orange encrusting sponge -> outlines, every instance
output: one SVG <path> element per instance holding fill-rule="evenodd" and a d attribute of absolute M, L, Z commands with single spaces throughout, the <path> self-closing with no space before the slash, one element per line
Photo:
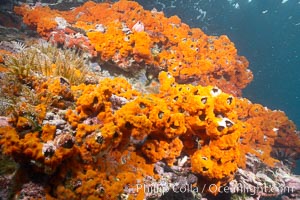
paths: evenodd
<path fill-rule="evenodd" d="M 243 88 L 252 81 L 252 74 L 248 67 L 248 61 L 243 56 L 239 56 L 234 45 L 227 36 L 223 35 L 219 37 L 215 36 L 209 36 L 199 29 L 195 28 L 191 28 L 180 20 L 177 16 L 165 17 L 163 13 L 155 10 L 150 11 L 144 10 L 142 6 L 135 2 L 124 0 L 112 4 L 88 2 L 70 11 L 64 11 L 52 10 L 47 7 L 35 7 L 34 9 L 24 5 L 15 8 L 15 12 L 23 16 L 24 22 L 32 27 L 36 27 L 40 35 L 55 43 L 63 43 L 69 47 L 76 46 L 84 50 L 88 50 L 91 54 L 95 56 L 91 46 L 98 52 L 102 62 L 112 62 L 122 69 L 128 71 L 134 71 L 137 66 L 143 67 L 149 66 L 156 70 L 166 70 L 180 82 L 189 83 L 200 84 L 204 86 L 215 85 L 225 92 L 230 93 L 236 96 L 240 96 Z"/>
<path fill-rule="evenodd" d="M 1 152 L 14 158 L 16 162 L 30 166 L 33 173 L 45 174 L 51 178 L 50 182 L 45 181 L 46 195 L 57 199 L 144 199 L 147 195 L 144 190 L 136 191 L 137 185 L 158 181 L 162 177 L 153 170 L 156 162 L 164 162 L 170 167 L 184 168 L 198 177 L 197 187 L 203 184 L 225 185 L 234 178 L 236 169 L 246 167 L 246 154 L 252 154 L 269 166 L 277 164 L 276 153 L 284 151 L 283 155 L 300 159 L 300 140 L 294 124 L 280 111 L 272 111 L 263 106 L 238 97 L 241 91 L 252 79 L 252 74 L 248 69 L 248 61 L 243 57 L 238 55 L 234 44 L 225 36 L 208 36 L 199 29 L 191 28 L 176 16 L 166 18 L 162 12 L 144 10 L 139 4 L 133 1 L 122 0 L 113 4 L 88 2 L 70 11 L 59 11 L 44 7 L 34 7 L 24 6 L 15 7 L 15 11 L 24 17 L 24 22 L 37 30 L 39 34 L 53 42 L 62 42 L 61 38 L 70 38 L 80 48 L 85 49 L 86 45 L 91 45 L 97 52 L 102 64 L 113 63 L 121 69 L 131 72 L 144 67 L 157 72 L 160 85 L 158 93 L 143 94 L 135 90 L 124 78 L 102 79 L 96 84 L 86 84 L 74 85 L 65 81 L 59 77 L 43 77 L 39 82 L 38 77 L 27 77 L 21 80 L 36 94 L 38 105 L 31 105 L 30 101 L 18 102 L 4 126 L 0 125 L 0 140 Z M 14 94 L 21 94 L 20 88 L 14 87 Z M 4 85 L 3 90 L 8 91 L 11 87 Z M 82 77 L 79 70 L 75 77 Z"/>

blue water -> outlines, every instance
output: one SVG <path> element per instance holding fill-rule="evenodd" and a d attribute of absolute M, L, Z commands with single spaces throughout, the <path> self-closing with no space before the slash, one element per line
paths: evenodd
<path fill-rule="evenodd" d="M 271 109 L 276 109 L 283 110 L 288 116 L 297 126 L 299 131 L 300 123 L 300 0 L 290 0 L 286 1 L 280 0 L 185 0 L 158 0 L 154 1 L 142 0 L 137 1 L 147 9 L 155 8 L 160 11 L 163 10 L 166 16 L 177 15 L 186 23 L 193 27 L 198 27 L 205 31 L 208 35 L 219 35 L 226 34 L 235 44 L 239 54 L 246 56 L 250 63 L 249 67 L 254 75 L 254 81 L 243 90 L 243 96 L 249 99 L 253 102 L 259 103 Z M 299 161 L 297 173 L 300 174 Z"/>

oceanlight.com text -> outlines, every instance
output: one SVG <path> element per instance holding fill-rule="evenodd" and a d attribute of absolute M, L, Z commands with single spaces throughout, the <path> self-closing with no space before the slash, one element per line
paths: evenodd
<path fill-rule="evenodd" d="M 162 195 L 170 191 L 174 192 L 175 193 L 188 193 L 190 192 L 203 193 L 207 192 L 216 194 L 221 193 L 219 194 L 226 193 L 245 193 L 251 195 L 262 194 L 260 193 L 269 194 L 274 194 L 293 193 L 295 189 L 291 187 L 287 187 L 283 186 L 279 187 L 273 187 L 269 185 L 265 184 L 259 187 L 250 186 L 249 188 L 249 185 L 244 185 L 240 183 L 234 186 L 234 187 L 226 185 L 227 186 L 218 186 L 215 184 L 205 184 L 201 187 L 195 187 L 192 185 L 181 185 L 179 188 L 178 184 L 162 184 L 155 183 L 151 184 L 136 184 L 135 187 L 136 192 L 138 192 L 142 190 L 146 194 L 160 194 Z"/>

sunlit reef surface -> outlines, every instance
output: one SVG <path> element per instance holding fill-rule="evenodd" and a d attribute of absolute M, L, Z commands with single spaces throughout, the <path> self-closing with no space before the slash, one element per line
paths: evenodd
<path fill-rule="evenodd" d="M 300 114 L 299 109 L 294 109 L 300 107 L 300 88 L 297 86 L 300 85 L 299 72 L 298 66 L 300 65 L 299 53 L 300 45 L 298 38 L 300 34 L 300 0 L 279 0 L 275 1 L 271 0 L 262 1 L 256 0 L 209 0 L 195 1 L 191 0 L 183 1 L 177 0 L 173 1 L 161 0 L 156 1 L 139 1 L 148 9 L 156 8 L 165 12 L 167 16 L 177 14 L 185 22 L 194 27 L 199 27 L 207 33 L 215 35 L 226 34 L 234 42 L 240 54 L 245 55 L 250 62 L 250 68 L 254 74 L 254 80 L 244 91 L 244 96 L 268 106 L 274 109 L 281 109 L 288 113 L 289 117 L 294 120 L 296 124 L 300 125 Z"/>
<path fill-rule="evenodd" d="M 286 1 L 261 5 L 254 1 L 139 1 L 147 10 L 132 1 L 99 4 L 74 1 L 26 2 L 30 4 L 13 8 L 13 2 L 1 2 L 0 58 L 0 131 L 1 159 L 0 198 L 5 199 L 200 199 L 299 199 L 300 187 L 300 177 L 292 173 L 296 161 L 300 156 L 300 143 L 299 132 L 283 111 L 268 109 L 283 109 L 273 101 L 268 102 L 268 91 L 279 96 L 282 86 L 273 91 L 271 86 L 275 80 L 281 80 L 285 76 L 275 77 L 276 69 L 263 78 L 264 82 L 270 77 L 269 89 L 262 95 L 253 85 L 247 86 L 256 76 L 261 77 L 269 65 L 280 71 L 280 59 L 274 59 L 277 51 L 272 51 L 271 60 L 264 51 L 270 44 L 273 50 L 279 44 L 291 44 L 298 30 L 297 13 L 292 11 L 300 4 Z M 273 34 L 276 42 L 270 43 L 263 28 L 271 17 L 276 19 L 267 27 L 271 30 L 283 22 L 288 31 L 278 40 L 277 34 Z M 290 65 L 292 71 L 296 60 L 298 43 L 295 43 L 293 54 L 283 60 Z M 289 9 L 287 21 L 280 21 L 279 15 L 285 7 Z M 259 40 L 240 37 L 256 35 Z M 250 92 L 261 94 L 262 100 Z M 249 56 L 250 66 L 244 55 Z M 241 16 L 249 16 L 252 22 Z M 298 88 L 294 86 L 292 92 L 296 92 Z M 291 36 L 286 41 L 285 35 Z M 249 96 L 250 100 L 241 97 Z M 258 35 L 257 26 L 261 30 Z"/>
<path fill-rule="evenodd" d="M 300 1 L 282 0 L 273 1 L 273 0 L 262 1 L 254 0 L 242 0 L 238 1 L 230 0 L 210 0 L 194 1 L 190 0 L 186 1 L 140 1 L 146 8 L 150 9 L 154 7 L 163 10 L 168 15 L 178 14 L 183 21 L 194 27 L 199 27 L 207 33 L 215 35 L 226 34 L 234 42 L 240 54 L 245 55 L 250 63 L 250 68 L 254 74 L 254 81 L 243 90 L 243 96 L 272 108 L 284 110 L 295 123 L 300 127 L 300 114 L 299 110 L 300 104 L 300 80 L 299 75 L 300 57 L 300 43 L 298 37 L 300 34 Z M 296 173 L 300 174 L 300 168 Z"/>

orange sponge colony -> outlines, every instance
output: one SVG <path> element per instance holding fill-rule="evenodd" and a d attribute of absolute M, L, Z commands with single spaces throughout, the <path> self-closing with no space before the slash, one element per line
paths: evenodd
<path fill-rule="evenodd" d="M 31 8 L 24 6 L 16 7 L 15 11 L 24 17 L 24 22 L 32 27 L 36 27 L 38 32 L 44 37 L 55 43 L 64 43 L 65 46 L 71 47 L 76 46 L 82 49 L 87 50 L 93 55 L 95 55 L 93 48 L 99 53 L 102 62 L 112 62 L 124 70 L 129 71 L 133 71 L 138 67 L 142 68 L 146 65 L 154 70 L 166 70 L 175 77 L 177 81 L 205 85 L 216 85 L 224 91 L 232 94 L 236 96 L 241 95 L 241 91 L 252 79 L 252 74 L 248 69 L 248 61 L 243 57 L 238 55 L 234 44 L 229 40 L 227 36 L 207 36 L 200 29 L 192 28 L 185 24 L 176 16 L 166 18 L 162 12 L 144 10 L 138 3 L 132 1 L 122 0 L 113 4 L 88 2 L 81 6 L 70 11 L 63 11 L 51 10 L 47 7 L 39 7 Z M 41 18 L 35 15 L 44 16 Z"/>
<path fill-rule="evenodd" d="M 273 158 L 276 158 L 285 162 L 288 161 L 286 164 L 290 165 L 295 166 L 294 160 L 299 159 L 299 144 L 299 133 L 296 129 L 295 125 L 292 121 L 288 119 L 284 112 L 276 110 L 273 111 L 259 104 L 252 104 L 248 99 L 241 98 L 236 101 L 237 105 L 236 110 L 240 120 L 244 121 L 244 125 L 240 140 L 242 147 L 242 154 L 250 153 L 257 156 L 265 163 L 270 166 L 273 166 L 279 161 Z"/>
<path fill-rule="evenodd" d="M 183 150 L 191 155 L 191 163 L 192 171 L 199 174 L 209 182 L 221 185 L 232 179 L 235 172 L 240 162 L 240 149 L 239 140 L 243 122 L 239 121 L 235 110 L 235 98 L 231 95 L 226 94 L 216 87 L 207 87 L 187 85 L 176 85 L 174 78 L 167 73 L 163 72 L 159 75 L 162 90 L 159 97 L 166 100 L 170 109 L 171 107 L 171 112 L 177 112 L 182 115 L 181 121 L 185 124 L 175 123 L 171 124 L 171 130 L 182 130 L 182 126 L 184 127 L 183 132 L 179 134 L 183 144 L 191 143 L 190 139 L 194 139 L 194 146 L 184 145 Z M 169 132 L 163 131 L 167 134 Z"/>
<path fill-rule="evenodd" d="M 49 76 L 38 71 L 24 76 L 5 70 L 0 91 L 11 106 L 3 112 L 6 117 L 0 120 L 0 143 L 1 153 L 10 156 L 19 164 L 21 170 L 30 171 L 31 175 L 20 180 L 20 185 L 38 175 L 46 178 L 41 180 L 47 199 L 152 199 L 161 197 L 164 190 L 156 196 L 141 188 L 166 187 L 172 189 L 175 178 L 196 188 L 205 184 L 217 187 L 228 184 L 234 177 L 238 169 L 248 167 L 249 154 L 263 164 L 273 167 L 279 160 L 284 160 L 285 164 L 294 165 L 293 161 L 300 158 L 300 138 L 295 126 L 281 111 L 273 111 L 239 96 L 242 90 L 252 79 L 252 74 L 248 69 L 247 59 L 238 55 L 233 43 L 225 36 L 207 36 L 199 29 L 190 28 L 176 16 L 165 18 L 162 12 L 144 10 L 140 5 L 132 1 L 122 0 L 113 4 L 88 2 L 81 6 L 69 11 L 58 11 L 45 7 L 20 6 L 15 8 L 16 12 L 24 17 L 24 22 L 37 30 L 40 35 L 53 42 L 63 44 L 68 47 L 76 47 L 97 57 L 106 68 L 117 66 L 125 71 L 128 76 L 135 72 L 147 74 L 148 70 L 157 74 L 159 89 L 152 93 L 143 93 L 134 89 L 134 81 L 119 77 L 109 78 L 100 77 L 105 73 L 87 71 L 90 76 L 84 77 L 79 70 L 72 72 L 72 79 L 85 79 L 79 83 L 51 73 Z M 201 193 L 212 193 L 217 195 L 218 189 L 207 191 L 201 190 Z M 51 64 L 50 67 L 57 69 L 59 65 Z M 191 180 L 187 180 L 189 175 L 193 175 Z M 66 57 L 65 63 L 72 58 Z M 9 68 L 5 61 L 3 66 Z M 14 192 L 19 193 L 17 186 Z"/>
<path fill-rule="evenodd" d="M 1 143 L 5 153 L 12 155 L 17 160 L 21 160 L 38 162 L 41 169 L 48 170 L 47 173 L 52 173 L 61 165 L 63 160 L 76 160 L 78 155 L 83 163 L 91 165 L 93 171 L 98 167 L 93 165 L 98 162 L 110 152 L 122 152 L 131 146 L 135 150 L 141 149 L 142 156 L 152 163 L 163 161 L 172 166 L 183 153 L 190 156 L 192 171 L 202 176 L 212 183 L 224 184 L 232 178 L 238 166 L 240 151 L 239 138 L 242 131 L 242 122 L 238 120 L 235 110 L 235 96 L 223 93 L 219 88 L 176 84 L 175 79 L 167 72 L 161 72 L 159 76 L 161 87 L 159 94 L 142 95 L 137 92 L 123 79 L 119 78 L 102 80 L 98 85 L 81 85 L 72 87 L 69 95 L 60 97 L 63 99 L 76 100 L 76 109 L 70 109 L 60 114 L 64 120 L 57 121 L 56 125 L 52 122 L 47 120 L 50 114 L 46 114 L 41 132 L 26 133 L 23 139 L 21 134 L 31 127 L 27 118 L 20 115 L 16 121 L 16 129 L 1 129 Z M 52 89 L 52 83 L 48 81 L 41 88 L 47 88 L 50 92 L 59 94 L 61 90 Z M 67 123 L 71 126 L 70 131 L 60 130 L 62 125 Z M 187 143 L 196 143 L 193 145 L 184 146 Z M 51 106 L 60 107 L 58 103 Z M 195 137 L 198 141 L 197 146 Z"/>
<path fill-rule="evenodd" d="M 234 178 L 235 171 L 246 164 L 245 154 L 250 153 L 254 154 L 266 163 L 272 165 L 276 160 L 271 157 L 274 145 L 279 148 L 286 148 L 279 140 L 283 136 L 289 133 L 289 144 L 294 146 L 294 157 L 299 158 L 299 139 L 296 134 L 291 133 L 292 125 L 280 112 L 269 111 L 258 105 L 222 92 L 219 88 L 210 86 L 206 87 L 175 83 L 175 79 L 169 72 L 161 72 L 159 76 L 160 84 L 160 90 L 158 94 L 142 94 L 132 89 L 125 79 L 119 78 L 102 80 L 96 85 L 89 85 L 81 84 L 68 89 L 70 95 L 62 95 L 59 90 L 52 89 L 56 82 L 47 81 L 43 86 L 36 86 L 35 90 L 44 93 L 41 87 L 61 96 L 61 99 L 67 99 L 75 103 L 66 110 L 61 110 L 60 104 L 51 104 L 52 109 L 46 111 L 42 105 L 37 105 L 36 110 L 45 110 L 38 115 L 34 117 L 41 128 L 32 124 L 32 120 L 26 116 L 25 108 L 31 105 L 23 103 L 23 112 L 19 112 L 16 117 L 12 119 L 12 127 L 5 126 L 0 128 L 0 141 L 2 152 L 13 157 L 18 163 L 34 165 L 34 170 L 52 175 L 51 190 L 48 195 L 58 198 L 80 199 L 84 198 L 115 199 L 120 197 L 128 190 L 136 192 L 128 194 L 132 198 L 144 198 L 146 194 L 141 191 L 136 191 L 136 184 L 144 184 L 146 177 L 160 178 L 153 170 L 154 164 L 161 161 L 172 167 L 173 165 L 182 166 L 189 158 L 190 162 L 189 171 L 202 178 L 198 185 L 211 183 L 218 187 L 224 185 Z M 263 123 L 262 119 L 267 119 L 273 123 Z M 272 128 L 277 126 L 279 130 Z"/>
<path fill-rule="evenodd" d="M 114 95 L 126 97 L 123 93 L 117 93 L 107 89 L 107 92 L 101 88 L 106 88 L 101 84 L 91 92 L 78 98 L 77 105 L 77 112 L 81 119 L 85 119 L 92 114 L 97 115 L 100 124 L 103 124 L 98 133 L 93 134 L 90 138 L 96 143 L 95 138 L 102 136 L 103 141 L 98 145 L 89 144 L 89 149 L 83 152 L 93 152 L 95 147 L 98 154 L 102 147 L 123 145 L 118 148 L 123 148 L 128 145 L 136 145 L 141 146 L 142 153 L 148 160 L 154 163 L 163 160 L 171 166 L 183 152 L 191 155 L 192 170 L 204 177 L 209 181 L 216 181 L 213 183 L 224 184 L 233 177 L 234 173 L 237 169 L 240 151 L 239 140 L 242 122 L 238 121 L 235 109 L 235 97 L 224 93 L 219 89 L 215 87 L 207 87 L 187 85 L 177 85 L 174 78 L 168 72 L 161 72 L 159 76 L 161 83 L 161 89 L 159 94 L 155 95 L 152 94 L 140 96 L 134 99 L 130 98 L 125 98 L 129 102 L 124 105 L 113 113 L 111 113 L 111 103 L 104 103 Z M 94 99 L 94 100 L 87 104 L 85 110 L 90 111 L 90 114 L 81 116 L 83 111 L 81 110 L 82 104 L 80 99 Z M 201 145 L 184 146 L 185 143 L 189 143 L 192 138 L 198 138 Z M 109 95 L 105 99 L 98 97 L 96 101 L 93 93 L 101 95 L 105 94 Z M 211 165 L 201 163 L 206 156 L 210 160 Z M 82 133 L 77 131 L 78 141 L 82 141 Z M 110 130 L 113 136 L 108 136 L 105 130 Z M 93 132 L 97 129 L 89 126 L 91 128 L 89 132 Z M 111 142 L 109 146 L 105 142 L 107 138 Z M 124 89 L 125 93 L 133 93 L 128 90 Z M 204 156 L 203 151 L 210 152 Z M 114 124 L 108 122 L 114 120 Z M 81 125 L 77 127 L 81 129 Z"/>

